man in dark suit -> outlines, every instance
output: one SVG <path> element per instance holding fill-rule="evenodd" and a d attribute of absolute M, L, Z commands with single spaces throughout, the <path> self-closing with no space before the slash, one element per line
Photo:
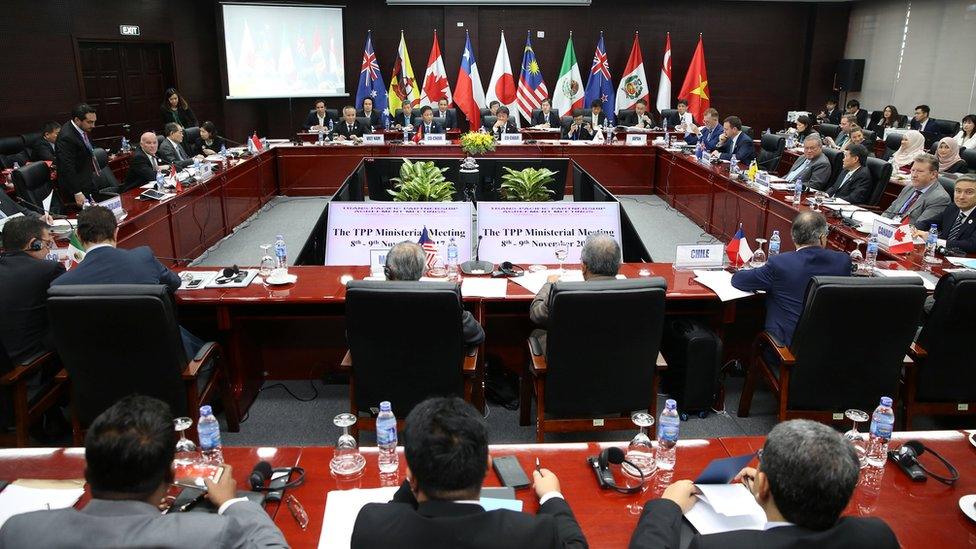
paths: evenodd
<path fill-rule="evenodd" d="M 882 216 L 890 218 L 900 223 L 903 219 L 908 219 L 912 226 L 920 230 L 929 230 L 931 223 L 937 223 L 944 211 L 951 201 L 948 194 L 938 181 L 939 160 L 933 155 L 925 153 L 917 156 L 911 168 L 911 184 L 905 186 L 888 209 L 883 212 Z"/>
<path fill-rule="evenodd" d="M 825 101 L 825 108 L 818 113 L 817 117 L 818 123 L 825 123 L 839 125 L 842 113 L 838 106 L 838 102 L 836 98 L 830 97 Z"/>
<path fill-rule="evenodd" d="M 846 103 L 846 114 L 852 115 L 854 118 L 852 122 L 863 128 L 867 127 L 868 119 L 869 115 L 867 111 L 860 108 L 860 104 L 858 100 L 852 99 Z"/>
<path fill-rule="evenodd" d="M 434 115 L 433 110 L 430 106 L 426 105 L 420 109 L 421 115 L 421 120 L 417 131 L 423 131 L 424 136 L 432 134 L 441 134 L 445 133 L 443 127 L 438 122 L 434 120 Z"/>
<path fill-rule="evenodd" d="M 594 129 L 590 122 L 584 119 L 583 113 L 574 114 L 572 122 L 563 129 L 561 138 L 576 141 L 588 141 L 592 139 Z"/>
<path fill-rule="evenodd" d="M 851 145 L 843 152 L 843 168 L 832 184 L 826 191 L 829 197 L 842 199 L 852 204 L 865 204 L 870 198 L 873 185 L 869 170 L 866 166 L 869 151 L 862 145 Z"/>
<path fill-rule="evenodd" d="M 632 113 L 622 113 L 618 121 L 619 125 L 641 129 L 651 129 L 654 125 L 654 121 L 653 116 L 647 111 L 647 104 L 643 101 L 639 101 L 634 104 L 634 109 Z"/>
<path fill-rule="evenodd" d="M 534 126 L 543 126 L 548 125 L 549 128 L 559 128 L 561 124 L 559 115 L 555 112 L 551 110 L 551 102 L 548 98 L 541 101 L 541 108 L 539 112 L 534 113 L 531 123 Z"/>
<path fill-rule="evenodd" d="M 590 123 L 591 128 L 604 127 L 607 123 L 607 116 L 605 112 L 603 112 L 603 103 L 601 99 L 597 98 L 591 102 L 590 111 L 587 122 Z"/>
<path fill-rule="evenodd" d="M 838 134 L 836 138 L 828 136 L 823 140 L 829 147 L 838 149 L 843 148 L 846 143 L 851 139 L 851 135 L 852 129 L 855 124 L 855 116 L 851 114 L 845 114 L 841 116 Z"/>
<path fill-rule="evenodd" d="M 400 130 L 407 129 L 411 131 L 413 130 L 413 119 L 415 115 L 412 110 L 412 105 L 408 101 L 401 104 L 401 111 L 394 116 L 394 125 L 395 129 Z"/>
<path fill-rule="evenodd" d="M 507 107 L 499 106 L 495 114 L 496 118 L 494 123 L 489 126 L 486 119 L 483 127 L 497 139 L 501 140 L 501 134 L 518 133 L 518 128 L 510 118 L 510 112 Z"/>
<path fill-rule="evenodd" d="M 38 218 L 25 216 L 9 220 L 3 227 L 3 243 L 7 252 L 0 257 L 0 309 L 0 340 L 12 362 L 17 363 L 41 351 L 54 348 L 48 338 L 48 324 L 45 306 L 48 288 L 53 281 L 66 271 L 60 262 L 46 260 L 46 256 L 54 241 L 46 224 Z"/>
<path fill-rule="evenodd" d="M 482 417 L 471 405 L 456 397 L 429 399 L 417 405 L 408 415 L 402 437 L 408 469 L 405 481 L 390 503 L 369 503 L 360 510 L 351 536 L 351 547 L 358 549 L 390 546 L 465 549 L 495 549 L 512 548 L 527 549 L 586 548 L 587 543 L 569 505 L 560 493 L 558 478 L 549 469 L 533 470 L 534 489 L 541 502 L 536 515 L 508 510 L 485 511 L 478 503 L 482 483 L 491 463 L 487 441 L 487 428 Z"/>
<path fill-rule="evenodd" d="M 719 115 L 716 109 L 712 108 L 707 108 L 703 114 L 703 120 L 704 124 L 701 128 L 693 125 L 689 128 L 684 138 L 685 142 L 690 145 L 702 144 L 706 152 L 711 152 L 717 147 L 724 129 L 719 123 Z"/>
<path fill-rule="evenodd" d="M 961 176 L 955 181 L 954 190 L 954 203 L 945 208 L 941 216 L 932 221 L 938 225 L 939 236 L 946 240 L 946 250 L 961 250 L 968 254 L 976 253 L 976 215 L 972 215 L 976 209 L 976 175 L 966 174 Z M 914 235 L 924 240 L 928 238 L 928 231 L 914 230 Z"/>
<path fill-rule="evenodd" d="M 367 118 L 368 120 L 368 125 L 372 128 L 378 128 L 382 126 L 381 114 L 373 108 L 375 103 L 371 97 L 366 97 L 363 101 L 363 109 L 357 112 L 357 116 Z"/>
<path fill-rule="evenodd" d="M 310 111 L 302 127 L 307 131 L 318 132 L 320 129 L 328 132 L 330 119 L 326 107 L 324 100 L 317 100 L 314 105 L 314 109 Z"/>
<path fill-rule="evenodd" d="M 337 140 L 353 141 L 358 142 L 366 132 L 367 128 L 356 118 L 356 111 L 354 107 L 350 106 L 343 107 L 343 118 L 339 123 L 334 126 L 334 131 Z"/>
<path fill-rule="evenodd" d="M 818 212 L 807 210 L 799 213 L 793 220 L 791 234 L 797 251 L 770 256 L 766 264 L 759 268 L 739 271 L 733 275 L 731 283 L 735 288 L 746 291 L 762 290 L 766 292 L 766 309 L 765 330 L 787 347 L 791 342 L 795 327 L 802 311 L 808 282 L 812 276 L 850 276 L 852 272 L 850 256 L 843 252 L 825 249 L 828 232 L 827 219 Z"/>
<path fill-rule="evenodd" d="M 735 116 L 728 116 L 723 123 L 724 128 L 724 132 L 719 138 L 719 143 L 711 154 L 713 158 L 719 158 L 723 160 L 730 160 L 734 156 L 738 162 L 749 165 L 756 156 L 753 139 L 742 131 L 742 123 L 739 117 Z"/>
<path fill-rule="evenodd" d="M 830 162 L 824 154 L 822 142 L 819 136 L 809 135 L 803 141 L 804 156 L 797 159 L 785 178 L 788 182 L 801 181 L 808 187 L 818 190 L 824 190 L 829 186 L 831 170 Z"/>
<path fill-rule="evenodd" d="M 87 104 L 80 104 L 72 110 L 72 119 L 63 125 L 56 140 L 56 166 L 58 174 L 57 184 L 66 199 L 72 198 L 77 206 L 82 207 L 88 197 L 100 199 L 95 176 L 100 170 L 94 157 L 94 148 L 89 136 L 97 120 L 95 109 Z"/>
<path fill-rule="evenodd" d="M 780 423 L 771 430 L 760 453 L 758 469 L 745 468 L 736 477 L 751 493 L 765 513 L 767 521 L 764 530 L 741 530 L 693 537 L 690 546 L 694 548 L 781 548 L 814 547 L 821 549 L 869 547 L 876 549 L 898 549 L 898 540 L 887 524 L 878 518 L 840 517 L 858 482 L 860 465 L 853 446 L 831 427 L 809 420 L 792 420 Z M 630 549 L 680 548 L 681 517 L 697 504 L 695 485 L 689 480 L 681 480 L 668 487 L 661 498 L 647 502 L 630 542 Z"/>
<path fill-rule="evenodd" d="M 925 104 L 916 106 L 914 116 L 910 123 L 910 129 L 917 130 L 922 133 L 925 139 L 925 148 L 930 147 L 934 142 L 942 137 L 944 132 L 939 123 L 930 118 L 930 107 Z"/>
<path fill-rule="evenodd" d="M 43 125 L 41 137 L 33 142 L 28 144 L 31 149 L 31 161 L 55 161 L 56 157 L 56 143 L 61 127 L 57 122 L 48 122 Z"/>
<path fill-rule="evenodd" d="M 80 547 L 94 544 L 107 547 L 287 547 L 286 540 L 264 509 L 246 498 L 236 498 L 236 486 L 230 466 L 224 465 L 219 481 L 205 480 L 207 490 L 204 496 L 219 510 L 215 513 L 161 513 L 157 506 L 169 489 L 173 479 L 172 465 L 175 449 L 173 442 L 173 416 L 167 404 L 151 397 L 132 395 L 123 398 L 98 416 L 91 425 L 85 438 L 85 476 L 93 498 L 83 509 L 70 508 L 38 511 L 12 516 L 0 531 L 0 547 Z"/>
<path fill-rule="evenodd" d="M 146 132 L 141 135 L 139 147 L 135 152 L 130 160 L 123 186 L 119 189 L 123 192 L 156 180 L 157 174 L 169 168 L 156 157 L 158 145 L 156 133 L 152 132 Z"/>
<path fill-rule="evenodd" d="M 448 108 L 449 106 L 447 99 L 441 98 L 438 102 L 438 107 L 434 112 L 434 117 L 441 125 L 445 130 L 456 129 L 458 126 L 456 114 L 454 110 Z"/>
<path fill-rule="evenodd" d="M 183 143 L 184 139 L 184 131 L 183 127 L 176 123 L 171 122 L 166 124 L 164 131 L 166 136 L 158 147 L 158 155 L 166 164 L 174 166 L 178 169 L 182 169 L 193 165 L 196 159 L 202 160 L 204 158 L 199 155 L 195 157 L 188 152 Z"/>
<path fill-rule="evenodd" d="M 386 278 L 391 281 L 419 281 L 423 275 L 426 268 L 426 254 L 421 246 L 415 242 L 406 241 L 398 243 L 387 253 L 384 271 Z M 471 346 L 478 345 L 484 340 L 485 335 L 482 327 L 469 311 L 464 310 L 462 316 L 462 334 L 465 344 Z"/>

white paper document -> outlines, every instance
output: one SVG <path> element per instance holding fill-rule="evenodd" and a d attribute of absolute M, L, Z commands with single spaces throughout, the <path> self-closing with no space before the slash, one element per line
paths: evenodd
<path fill-rule="evenodd" d="M 10 484 L 0 494 L 0 527 L 13 515 L 39 510 L 68 508 L 74 505 L 84 493 L 84 488 L 38 488 L 21 486 L 16 484 Z"/>
<path fill-rule="evenodd" d="M 697 486 L 703 494 L 697 496 L 699 501 L 685 516 L 701 535 L 737 530 L 748 529 L 758 530 L 763 529 L 767 521 L 764 512 L 744 485 L 738 483 L 722 485 L 702 484 Z"/>
<path fill-rule="evenodd" d="M 319 543 L 320 548 L 341 549 L 350 548 L 351 537 L 356 518 L 362 507 L 369 503 L 383 503 L 391 501 L 398 487 L 397 486 L 372 489 L 334 490 L 328 493 Z"/>
<path fill-rule="evenodd" d="M 887 277 L 914 277 L 922 279 L 924 287 L 928 290 L 934 290 L 936 283 L 933 276 L 931 274 L 915 271 L 907 270 L 885 269 L 875 268 L 875 272 L 880 276 Z"/>
<path fill-rule="evenodd" d="M 507 279 L 465 277 L 462 282 L 461 287 L 462 296 L 467 297 L 478 297 L 501 298 L 506 297 L 507 293 Z"/>
<path fill-rule="evenodd" d="M 743 298 L 753 295 L 755 293 L 739 290 L 733 287 L 731 283 L 732 273 L 724 270 L 716 270 L 712 271 L 704 270 L 693 270 L 696 276 L 694 280 L 707 287 L 717 294 L 722 302 Z"/>

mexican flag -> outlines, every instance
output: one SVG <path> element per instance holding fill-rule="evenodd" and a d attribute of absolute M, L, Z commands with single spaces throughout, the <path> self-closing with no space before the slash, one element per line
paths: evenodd
<path fill-rule="evenodd" d="M 67 258 L 70 262 L 70 267 L 73 267 L 80 263 L 85 257 L 85 252 L 77 233 L 77 231 L 72 231 L 70 235 L 69 242 L 66 252 Z"/>
<path fill-rule="evenodd" d="M 572 40 L 572 34 L 570 34 L 563 60 L 559 78 L 553 90 L 552 107 L 558 112 L 559 116 L 571 116 L 574 108 L 583 108 L 584 88 L 579 70 Z"/>

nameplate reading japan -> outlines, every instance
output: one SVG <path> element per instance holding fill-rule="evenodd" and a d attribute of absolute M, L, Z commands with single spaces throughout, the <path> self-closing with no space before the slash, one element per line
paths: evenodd
<path fill-rule="evenodd" d="M 363 134 L 363 140 L 364 144 L 379 145 L 384 145 L 384 134 Z"/>
<path fill-rule="evenodd" d="M 446 136 L 443 134 L 426 134 L 423 140 L 425 144 L 442 144 L 446 143 Z"/>
<path fill-rule="evenodd" d="M 522 135 L 519 133 L 507 133 L 501 135 L 500 143 L 506 145 L 517 145 L 522 144 Z"/>
<path fill-rule="evenodd" d="M 459 263 L 471 259 L 472 208 L 470 202 L 445 202 L 441 203 L 423 202 L 330 202 L 328 206 L 325 265 L 371 265 L 371 252 L 380 249 L 388 249 L 403 241 L 419 242 L 424 229 L 436 248 L 436 253 L 446 262 L 448 242 L 453 237 L 457 245 Z"/>
<path fill-rule="evenodd" d="M 720 244 L 713 245 L 677 245 L 675 258 L 674 268 L 697 268 L 722 267 L 724 263 L 724 245 Z"/>
<path fill-rule="evenodd" d="M 626 145 L 631 146 L 647 146 L 647 134 L 627 134 Z"/>
<path fill-rule="evenodd" d="M 556 249 L 565 249 L 567 253 L 566 263 L 580 263 L 580 254 L 586 238 L 592 233 L 602 231 L 621 243 L 619 204 L 615 202 L 527 202 L 523 203 L 501 202 L 478 202 L 478 233 L 481 237 L 479 258 L 497 263 L 508 261 L 518 264 L 557 264 Z"/>

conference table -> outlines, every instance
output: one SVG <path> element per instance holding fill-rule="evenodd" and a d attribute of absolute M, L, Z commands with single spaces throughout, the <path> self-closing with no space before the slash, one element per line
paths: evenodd
<path fill-rule="evenodd" d="M 591 547 L 608 548 L 626 547 L 638 518 L 631 506 L 660 496 L 671 481 L 694 478 L 714 459 L 755 453 L 763 445 L 764 437 L 727 437 L 711 439 L 681 439 L 678 444 L 675 471 L 654 474 L 641 493 L 628 495 L 599 489 L 585 457 L 596 455 L 607 446 L 626 448 L 627 441 L 535 444 L 513 444 L 491 445 L 492 457 L 514 455 L 527 473 L 534 468 L 536 458 L 559 477 L 561 492 L 568 501 Z M 918 440 L 947 458 L 960 472 L 960 480 L 950 488 L 931 479 L 920 483 L 911 481 L 890 461 L 880 474 L 865 470 L 844 514 L 854 516 L 873 516 L 883 519 L 895 532 L 903 548 L 976 546 L 976 524 L 962 514 L 957 501 L 964 495 L 976 493 L 976 450 L 963 431 L 935 431 L 927 432 L 898 432 L 893 435 L 892 448 L 910 440 Z M 329 470 L 333 447 L 293 447 L 271 448 L 225 447 L 225 460 L 234 467 L 234 476 L 239 488 L 247 487 L 247 478 L 256 461 L 267 460 L 275 467 L 301 466 L 308 472 L 304 485 L 287 491 L 298 499 L 310 518 L 306 529 L 301 529 L 287 508 L 276 503 L 266 504 L 266 509 L 293 548 L 318 548 L 329 491 L 399 485 L 404 478 L 406 463 L 400 448 L 400 469 L 396 475 L 379 475 L 375 447 L 361 448 L 367 462 L 363 474 L 357 479 L 336 479 Z M 84 466 L 83 448 L 36 448 L 32 449 L 0 449 L 0 479 L 36 478 L 49 479 L 82 478 Z M 539 505 L 532 489 L 516 490 L 525 512 L 535 513 Z M 499 486 L 497 476 L 489 471 L 484 486 Z M 76 505 L 81 508 L 90 498 L 88 492 Z M 923 463 L 932 464 L 931 457 L 923 456 Z M 621 473 L 615 469 L 616 478 L 623 480 Z"/>

